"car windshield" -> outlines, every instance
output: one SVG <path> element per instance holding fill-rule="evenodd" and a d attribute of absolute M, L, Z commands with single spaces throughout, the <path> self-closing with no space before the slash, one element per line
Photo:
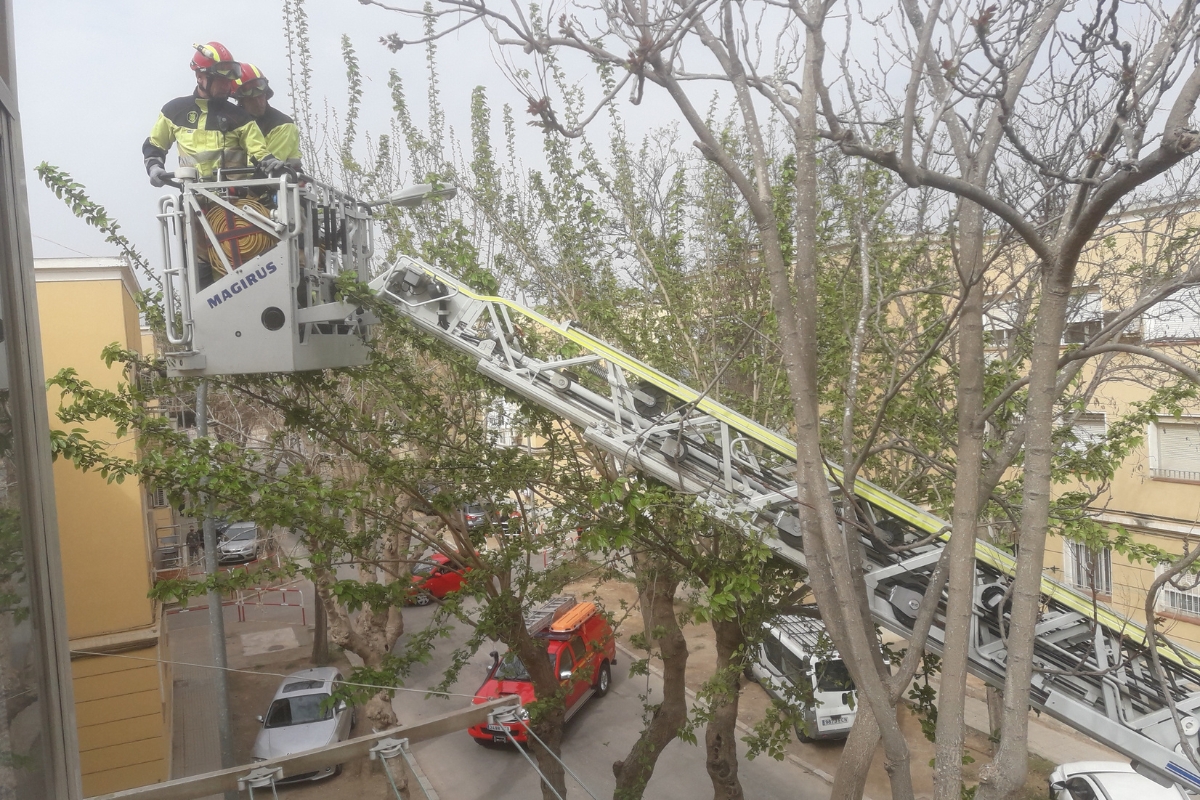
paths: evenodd
<path fill-rule="evenodd" d="M 275 699 L 265 717 L 264 728 L 279 728 L 331 719 L 333 714 L 333 707 L 331 703 L 325 703 L 331 696 L 327 693 L 311 694 Z"/>
<path fill-rule="evenodd" d="M 513 653 L 509 652 L 504 655 L 494 675 L 495 680 L 531 681 L 524 664 Z M 556 653 L 547 653 L 552 670 L 556 663 Z"/>
<path fill-rule="evenodd" d="M 226 541 L 243 541 L 254 540 L 256 533 L 256 527 L 252 525 L 247 526 L 233 525 L 226 530 Z"/>
<path fill-rule="evenodd" d="M 816 667 L 817 678 L 817 687 L 820 692 L 842 692 L 854 690 L 854 684 L 843 661 L 839 659 L 820 662 Z"/>
<path fill-rule="evenodd" d="M 412 571 L 412 575 L 427 575 L 431 573 L 434 567 L 433 563 L 423 562 L 413 566 Z"/>

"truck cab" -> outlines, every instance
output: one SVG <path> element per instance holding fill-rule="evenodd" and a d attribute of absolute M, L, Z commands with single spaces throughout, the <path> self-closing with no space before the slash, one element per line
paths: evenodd
<path fill-rule="evenodd" d="M 856 716 L 856 689 L 844 663 L 830 641 L 821 620 L 785 614 L 768 625 L 758 649 L 757 660 L 750 668 L 753 677 L 771 696 L 795 708 L 803 720 L 796 724 L 797 737 L 803 742 L 821 739 L 843 739 L 848 735 Z"/>
<path fill-rule="evenodd" d="M 526 625 L 532 635 L 546 642 L 546 656 L 555 669 L 565 693 L 566 720 L 570 720 L 590 698 L 605 696 L 611 685 L 611 666 L 616 664 L 615 640 L 610 624 L 593 602 L 578 603 L 573 596 L 554 597 L 526 615 Z M 537 699 L 534 686 L 524 664 L 512 651 L 502 655 L 493 651 L 487 675 L 473 702 L 479 704 L 501 696 L 518 695 L 525 706 Z M 524 721 L 493 721 L 468 728 L 468 732 L 479 744 L 526 742 L 527 736 Z"/>

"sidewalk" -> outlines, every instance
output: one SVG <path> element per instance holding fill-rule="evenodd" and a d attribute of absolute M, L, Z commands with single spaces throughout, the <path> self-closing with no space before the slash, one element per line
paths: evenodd
<path fill-rule="evenodd" d="M 175 662 L 173 689 L 173 726 L 171 779 L 175 779 L 220 769 L 221 765 L 217 718 L 215 669 L 201 666 L 185 666 L 179 662 L 201 665 L 212 665 L 212 660 L 207 610 L 190 610 L 166 616 L 169 633 L 170 659 Z M 230 626 L 232 614 L 226 614 L 226 625 Z M 215 795 L 209 800 L 221 800 L 222 795 Z"/>
<path fill-rule="evenodd" d="M 216 699 L 216 671 L 208 666 L 212 664 L 209 618 L 203 599 L 197 599 L 187 611 L 174 611 L 166 616 L 169 634 L 170 658 L 174 662 L 173 709 L 172 779 L 191 776 L 221 768 Z M 306 654 L 311 647 L 311 634 L 301 620 L 299 608 L 246 608 L 246 621 L 239 622 L 237 608 L 228 606 L 223 609 L 226 638 L 227 662 L 232 669 L 244 669 L 258 667 L 266 655 L 293 656 L 297 653 Z M 311 592 L 306 591 L 304 597 L 308 621 L 311 621 Z M 231 708 L 231 715 L 264 712 L 261 710 Z"/>

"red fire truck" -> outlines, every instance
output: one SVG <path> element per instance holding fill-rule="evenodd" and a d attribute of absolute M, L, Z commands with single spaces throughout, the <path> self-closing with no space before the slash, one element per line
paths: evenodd
<path fill-rule="evenodd" d="M 603 697 L 611 687 L 611 666 L 616 664 L 616 649 L 612 629 L 595 604 L 590 602 L 579 603 L 572 595 L 553 598 L 526 615 L 526 624 L 531 634 L 547 643 L 547 655 L 565 690 L 566 719 L 570 720 L 592 696 Z M 518 695 L 526 706 L 535 700 L 535 690 L 524 664 L 511 651 L 502 656 L 493 651 L 493 661 L 485 680 L 473 700 L 477 704 L 506 695 Z M 524 721 L 494 721 L 469 728 L 468 732 L 480 744 L 517 742 L 524 743 L 527 739 Z"/>

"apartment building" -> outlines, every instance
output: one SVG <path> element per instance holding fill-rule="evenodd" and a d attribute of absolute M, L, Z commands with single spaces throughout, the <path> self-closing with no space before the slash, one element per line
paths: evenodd
<path fill-rule="evenodd" d="M 109 483 L 97 473 L 84 473 L 61 459 L 53 465 L 83 793 L 89 796 L 166 780 L 170 774 L 172 715 L 172 675 L 167 663 L 166 634 L 161 607 L 148 597 L 160 537 L 169 535 L 171 513 L 164 498 L 131 481 Z M 114 342 L 137 351 L 144 345 L 134 296 L 139 286 L 127 262 L 110 258 L 36 259 L 34 263 L 45 375 L 52 376 L 67 366 L 97 387 L 113 389 L 129 378 L 118 365 L 108 368 L 101 358 L 101 349 Z M 112 443 L 114 454 L 133 456 L 135 444 L 129 437 L 117 442 L 115 428 L 102 422 L 90 425 L 89 435 Z M 61 427 L 54 414 L 60 403 L 59 391 L 51 389 L 47 395 L 52 427 Z"/>
<path fill-rule="evenodd" d="M 1111 481 L 1101 487 L 1091 506 L 1092 516 L 1102 524 L 1127 531 L 1135 544 L 1149 544 L 1176 555 L 1200 545 L 1200 404 L 1186 404 L 1180 417 L 1164 413 L 1143 426 L 1144 440 L 1124 460 Z M 1083 258 L 1069 310 L 1062 348 L 1086 347 L 1100 331 L 1137 303 L 1153 285 L 1184 273 L 1200 255 L 1192 252 L 1190 214 L 1176 209 L 1155 209 L 1114 219 L 1097 246 Z M 1143 313 L 1122 317 L 1122 329 L 1114 341 L 1128 349 L 1091 360 L 1079 376 L 1079 386 L 1088 387 L 1102 367 L 1104 376 L 1093 385 L 1084 410 L 1067 412 L 1080 448 L 1105 437 L 1109 427 L 1151 396 L 1155 387 L 1183 378 L 1172 376 L 1155 356 L 1200 369 L 1200 285 L 1187 285 Z M 1046 569 L 1049 576 L 1092 594 L 1096 600 L 1141 623 L 1145 620 L 1147 592 L 1162 568 L 1108 549 L 1093 550 L 1079 543 L 1051 535 L 1047 544 Z M 1165 586 L 1154 604 L 1161 628 L 1180 643 L 1200 653 L 1200 587 Z M 984 326 L 989 330 L 990 357 L 1012 352 L 1013 338 L 1037 313 L 1021 286 L 1010 283 L 1006 294 L 991 297 Z M 1081 488 L 1069 482 L 1061 490 Z"/>

